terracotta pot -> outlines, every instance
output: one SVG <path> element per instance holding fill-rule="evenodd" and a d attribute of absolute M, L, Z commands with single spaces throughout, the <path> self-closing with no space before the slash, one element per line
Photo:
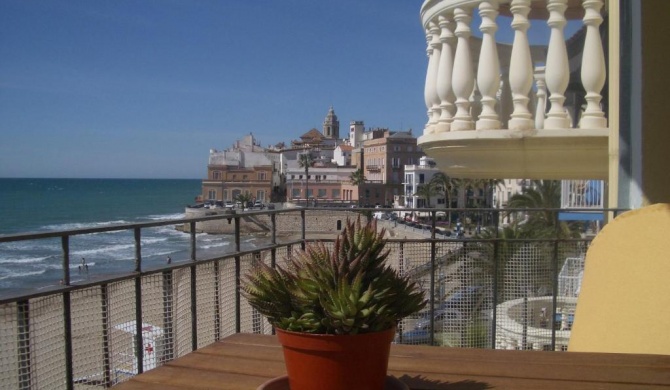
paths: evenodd
<path fill-rule="evenodd" d="M 385 331 L 365 334 L 351 335 L 319 335 L 284 331 L 280 329 L 276 329 L 278 338 L 283 347 L 284 356 L 291 390 L 340 390 L 344 389 L 353 390 L 383 390 L 385 381 L 391 342 L 394 338 L 395 327 Z"/>

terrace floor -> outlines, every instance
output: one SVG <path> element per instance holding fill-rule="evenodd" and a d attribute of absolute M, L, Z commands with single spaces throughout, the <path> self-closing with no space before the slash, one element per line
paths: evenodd
<path fill-rule="evenodd" d="M 405 382 L 412 389 L 478 390 L 489 389 L 562 389 L 611 389 L 615 390 L 638 389 L 670 389 L 670 356 L 652 355 L 585 353 L 561 353 L 533 351 L 469 349 L 400 345 L 393 344 L 391 350 L 388 373 Z M 112 388 L 120 390 L 241 389 L 255 389 L 265 381 L 285 374 L 282 350 L 275 336 L 238 333 L 181 357 L 158 368 L 136 376 Z"/>

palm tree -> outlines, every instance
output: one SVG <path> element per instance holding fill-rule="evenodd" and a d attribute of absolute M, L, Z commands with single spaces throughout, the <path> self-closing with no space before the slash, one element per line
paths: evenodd
<path fill-rule="evenodd" d="M 556 209 L 560 208 L 561 202 L 561 182 L 549 180 L 533 180 L 531 186 L 523 190 L 522 193 L 513 195 L 508 202 L 508 208 L 546 209 L 541 211 L 533 212 L 525 224 L 525 229 L 536 233 L 536 236 L 552 236 L 556 234 L 556 230 L 558 227 L 558 234 L 562 237 L 574 237 L 579 235 L 576 226 L 560 222 L 556 219 L 556 211 L 546 210 L 547 209 Z"/>
<path fill-rule="evenodd" d="M 359 169 L 355 171 L 351 174 L 349 178 L 352 185 L 357 186 L 364 184 L 367 179 L 365 176 L 362 168 L 359 168 Z"/>
<path fill-rule="evenodd" d="M 300 167 L 304 168 L 305 172 L 306 186 L 305 196 L 307 204 L 309 203 L 308 194 L 309 194 L 308 189 L 309 172 L 309 168 L 314 165 L 314 159 L 311 153 L 304 153 L 300 155 L 299 154 L 298 163 Z"/>
<path fill-rule="evenodd" d="M 365 176 L 362 168 L 360 168 L 355 171 L 349 176 L 350 182 L 352 185 L 358 187 L 359 199 L 360 197 L 360 186 L 365 183 L 367 179 Z"/>
<path fill-rule="evenodd" d="M 430 182 L 423 184 L 418 186 L 418 187 L 415 194 L 413 195 L 426 199 L 426 203 L 429 208 L 430 206 L 431 197 L 437 194 L 437 190 L 434 185 Z"/>
<path fill-rule="evenodd" d="M 438 193 L 442 194 L 445 200 L 445 204 L 447 209 L 449 210 L 447 214 L 447 221 L 451 221 L 451 207 L 452 201 L 451 197 L 455 189 L 458 188 L 458 179 L 451 178 L 443 172 L 439 172 L 432 177 L 430 182 L 435 188 Z"/>
<path fill-rule="evenodd" d="M 242 208 L 246 208 L 249 201 L 250 202 L 252 200 L 252 196 L 247 191 L 246 193 L 242 193 L 238 194 L 235 200 L 241 202 L 242 206 Z"/>

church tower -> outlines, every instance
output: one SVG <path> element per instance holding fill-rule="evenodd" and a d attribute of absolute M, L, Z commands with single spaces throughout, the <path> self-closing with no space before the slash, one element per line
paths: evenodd
<path fill-rule="evenodd" d="M 325 138 L 334 139 L 339 139 L 339 121 L 337 117 L 334 112 L 333 106 L 330 106 L 328 113 L 324 121 L 323 126 L 323 134 Z"/>

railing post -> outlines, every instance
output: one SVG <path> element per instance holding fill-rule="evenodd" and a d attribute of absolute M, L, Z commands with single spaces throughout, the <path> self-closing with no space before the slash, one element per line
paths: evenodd
<path fill-rule="evenodd" d="M 398 272 L 400 276 L 404 276 L 405 275 L 404 252 L 404 242 L 400 241 L 402 242 L 399 242 L 399 254 L 398 252 L 399 257 Z M 398 327 L 397 331 L 399 335 L 399 343 L 402 344 L 403 340 L 403 321 L 399 321 L 398 323 Z"/>
<path fill-rule="evenodd" d="M 424 96 L 427 112 L 428 120 L 423 134 L 429 134 L 434 132 L 434 127 L 436 123 L 436 114 L 435 109 L 439 107 L 439 96 L 437 94 L 437 71 L 440 63 L 438 63 L 441 49 L 439 39 L 439 28 L 434 22 L 430 22 L 429 27 L 426 31 L 427 49 L 427 54 L 429 58 L 425 81 Z M 434 107 L 437 102 L 438 107 Z"/>
<path fill-rule="evenodd" d="M 487 0 L 480 3 L 479 13 L 481 17 L 481 23 L 480 30 L 483 36 L 480 51 L 477 80 L 477 84 L 482 96 L 482 111 L 476 124 L 476 129 L 500 129 L 501 125 L 496 110 L 495 112 L 496 94 L 500 87 L 500 71 L 499 58 L 495 38 L 495 34 L 498 28 L 496 20 L 498 5 L 497 0 Z"/>
<path fill-rule="evenodd" d="M 164 349 L 165 353 L 164 358 L 167 361 L 174 359 L 174 328 L 173 323 L 174 303 L 173 280 L 172 271 L 163 271 L 163 318 L 164 340 Z"/>
<path fill-rule="evenodd" d="M 554 219 L 555 225 L 555 234 L 553 246 L 552 267 L 553 286 L 552 297 L 552 304 L 553 308 L 551 325 L 552 323 L 551 344 L 552 351 L 556 351 L 556 327 L 554 323 L 557 311 L 558 281 L 559 277 L 558 262 L 559 236 L 561 229 L 560 225 L 559 212 L 555 211 Z"/>
<path fill-rule="evenodd" d="M 306 214 L 304 209 L 302 209 L 300 213 L 301 213 L 301 241 L 302 239 L 301 245 L 301 249 L 305 251 L 306 244 L 305 239 L 306 241 Z"/>
<path fill-rule="evenodd" d="M 220 297 L 220 269 L 219 262 L 218 260 L 213 263 L 214 268 L 215 298 L 215 321 L 214 338 L 216 342 L 220 339 L 221 329 L 221 313 L 220 306 L 221 302 Z"/>
<path fill-rule="evenodd" d="M 17 303 L 17 350 L 18 354 L 17 358 L 19 381 L 19 389 L 31 389 L 31 366 L 30 333 L 30 325 L 29 300 L 23 300 L 18 302 Z M 66 362 L 66 368 L 68 367 Z M 67 375 L 71 378 L 71 375 Z"/>
<path fill-rule="evenodd" d="M 474 124 L 470 111 L 470 97 L 474 89 L 475 83 L 475 79 L 473 63 L 471 55 L 469 40 L 471 33 L 470 24 L 472 17 L 470 8 L 456 8 L 454 11 L 454 18 L 457 23 L 455 34 L 458 39 L 454 61 L 452 80 L 452 86 L 456 99 L 455 103 L 456 107 L 456 111 L 451 124 L 451 131 L 470 130 L 474 130 Z"/>
<path fill-rule="evenodd" d="M 241 297 L 240 293 L 241 283 L 241 258 L 238 253 L 241 251 L 240 234 L 240 218 L 235 216 L 235 250 L 237 254 L 235 257 L 235 325 L 236 333 L 241 333 Z"/>
<path fill-rule="evenodd" d="M 603 0 L 585 0 L 583 4 L 585 11 L 585 15 L 583 20 L 587 28 L 583 51 L 581 75 L 582 84 L 586 92 L 587 107 L 583 114 L 579 126 L 581 128 L 603 128 L 607 127 L 607 121 L 601 108 L 600 103 L 602 99 L 601 92 L 606 80 L 607 72 L 604 53 L 599 27 L 603 21 L 603 16 L 599 13 L 603 5 Z"/>
<path fill-rule="evenodd" d="M 198 349 L 197 310 L 197 268 L 196 264 L 197 260 L 196 251 L 197 247 L 196 238 L 196 226 L 195 222 L 191 222 L 190 230 L 191 240 L 191 253 L 190 260 L 191 264 L 189 268 L 190 270 L 190 300 L 192 339 L 192 352 Z"/>
<path fill-rule="evenodd" d="M 569 69 L 568 56 L 564 38 L 563 29 L 567 22 L 564 13 L 567 7 L 567 0 L 549 0 L 547 6 L 550 16 L 547 23 L 551 29 L 550 39 L 545 70 L 545 74 L 546 84 L 550 93 L 549 99 L 551 103 L 551 108 L 545 119 L 544 124 L 545 128 L 551 129 L 566 128 L 571 127 L 567 114 L 563 105 L 565 98 L 564 94 L 569 82 Z"/>
<path fill-rule="evenodd" d="M 499 260 L 500 256 L 499 227 L 499 212 L 495 211 L 494 213 L 495 223 L 494 221 L 495 230 L 493 256 L 493 292 L 492 303 L 491 346 L 492 349 L 496 349 L 497 316 L 497 307 L 499 300 L 498 294 L 499 282 L 498 284 L 499 276 Z"/>
<path fill-rule="evenodd" d="M 531 118 L 532 116 L 528 109 L 528 104 L 529 100 L 528 95 L 532 85 L 533 67 L 529 43 L 527 35 L 527 31 L 530 26 L 528 18 L 531 0 L 513 0 L 511 4 L 511 9 L 513 16 L 512 27 L 515 31 L 512 52 L 510 62 L 509 80 L 512 92 L 514 109 L 508 124 L 509 130 L 526 130 L 532 128 L 533 124 Z"/>
<path fill-rule="evenodd" d="M 72 360 L 73 356 L 72 341 L 72 327 L 71 304 L 71 295 L 70 291 L 63 291 L 63 311 L 64 339 L 66 374 L 66 386 L 67 390 L 71 390 L 74 388 L 73 377 L 73 364 Z M 61 236 L 61 244 L 63 257 L 64 279 L 64 283 L 69 286 L 70 284 L 70 259 L 69 236 Z"/>
<path fill-rule="evenodd" d="M 103 359 L 103 385 L 106 387 L 112 387 L 111 366 L 110 348 L 109 327 L 109 308 L 108 285 L 105 283 L 100 286 L 102 314 L 102 320 L 101 327 L 102 325 Z"/>
<path fill-rule="evenodd" d="M 143 317 L 142 312 L 142 301 L 141 272 L 142 270 L 141 263 L 142 258 L 141 253 L 141 229 L 137 226 L 134 230 L 135 254 L 135 299 L 136 337 L 137 373 L 143 373 L 143 357 L 144 357 L 142 329 L 142 321 Z"/>
<path fill-rule="evenodd" d="M 454 60 L 454 53 L 453 46 L 455 42 L 453 15 L 441 15 L 437 18 L 441 33 L 439 39 L 442 44 L 437 74 L 437 93 L 440 100 L 440 117 L 438 123 L 434 129 L 434 132 L 450 132 L 454 106 L 453 102 L 455 98 L 452 87 L 452 83 Z"/>
<path fill-rule="evenodd" d="M 430 326 L 431 331 L 429 337 L 430 345 L 434 345 L 434 335 L 435 331 L 434 327 L 435 305 L 435 284 L 436 262 L 436 248 L 435 235 L 436 215 L 434 209 L 431 213 L 432 221 L 431 244 L 430 263 L 431 267 L 430 278 Z"/>

